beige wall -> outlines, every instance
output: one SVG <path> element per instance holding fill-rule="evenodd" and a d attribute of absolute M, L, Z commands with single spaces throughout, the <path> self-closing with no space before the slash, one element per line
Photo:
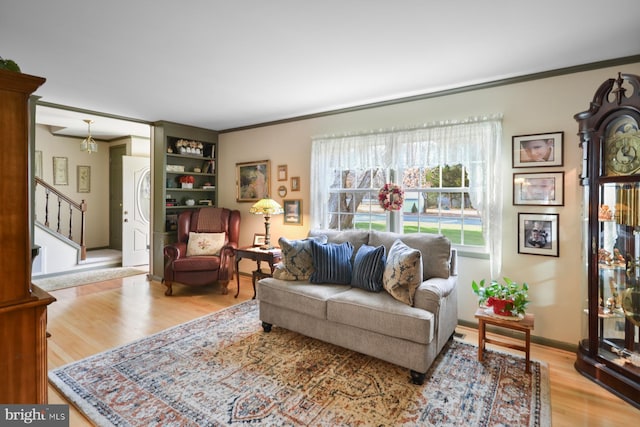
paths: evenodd
<path fill-rule="evenodd" d="M 617 72 L 640 74 L 640 63 L 627 65 L 446 96 L 240 131 L 220 135 L 219 158 L 224 160 L 218 163 L 220 206 L 240 209 L 242 214 L 241 245 L 251 244 L 254 232 L 264 232 L 263 217 L 248 214 L 250 204 L 235 202 L 235 163 L 267 159 L 271 162 L 271 194 L 279 201 L 276 190 L 282 183 L 276 181 L 276 166 L 287 164 L 289 176 L 301 176 L 301 192 L 290 192 L 290 182 L 284 183 L 289 191 L 286 199 L 302 199 L 304 215 L 303 226 L 283 225 L 281 216 L 272 220 L 272 240 L 277 241 L 278 237 L 298 238 L 306 235 L 309 223 L 309 205 L 314 201 L 308 191 L 311 136 L 414 125 L 439 120 L 465 119 L 470 116 L 503 113 L 504 216 L 503 261 L 503 275 L 516 281 L 529 283 L 531 304 L 529 310 L 537 316 L 534 335 L 575 346 L 581 336 L 582 309 L 586 285 L 584 280 L 581 256 L 582 240 L 580 225 L 581 189 L 577 181 L 580 165 L 577 130 L 573 114 L 586 110 L 596 90 L 603 81 L 617 76 Z M 561 207 L 512 206 L 512 173 L 540 171 L 565 171 L 565 204 Z M 517 212 L 559 213 L 560 253 L 559 258 L 517 254 Z M 564 131 L 564 167 L 516 169 L 511 168 L 511 137 L 515 135 Z M 470 284 L 473 279 L 490 278 L 487 260 L 461 256 L 459 263 L 459 319 L 473 321 L 477 298 L 471 293 Z M 252 266 L 242 263 L 241 270 L 249 270 Z"/>

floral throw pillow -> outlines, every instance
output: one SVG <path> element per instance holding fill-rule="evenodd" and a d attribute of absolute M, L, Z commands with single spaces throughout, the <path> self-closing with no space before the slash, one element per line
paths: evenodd
<path fill-rule="evenodd" d="M 272 277 L 282 280 L 301 281 L 308 280 L 314 270 L 310 241 L 313 239 L 317 242 L 322 244 L 327 242 L 327 236 L 324 235 L 302 240 L 289 240 L 283 237 L 279 238 L 279 245 L 282 252 L 282 257 L 283 261 L 276 268 Z"/>
<path fill-rule="evenodd" d="M 226 233 L 200 233 L 190 232 L 187 247 L 186 256 L 219 255 L 220 251 L 225 243 Z"/>
<path fill-rule="evenodd" d="M 420 250 L 411 248 L 399 240 L 396 240 L 391 247 L 387 256 L 387 260 L 383 276 L 383 285 L 385 290 L 398 300 L 412 306 L 415 292 L 422 281 L 422 259 Z"/>

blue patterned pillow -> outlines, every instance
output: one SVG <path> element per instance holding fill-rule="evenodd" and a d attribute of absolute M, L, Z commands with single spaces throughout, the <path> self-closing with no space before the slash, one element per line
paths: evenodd
<path fill-rule="evenodd" d="M 332 243 L 320 244 L 313 240 L 310 242 L 314 269 L 310 278 L 310 283 L 320 283 L 351 284 L 352 269 L 351 260 L 353 252 L 353 246 L 350 242 L 346 242 L 339 244 Z"/>
<path fill-rule="evenodd" d="M 308 280 L 313 270 L 313 262 L 310 243 L 312 241 L 317 241 L 320 243 L 326 243 L 328 236 L 317 236 L 317 237 L 301 240 L 289 240 L 283 237 L 279 238 L 279 245 L 282 251 L 282 255 L 283 261 L 278 266 L 274 272 L 273 277 L 281 280 L 300 281 Z"/>
<path fill-rule="evenodd" d="M 374 292 L 380 292 L 384 286 L 382 282 L 386 259 L 386 251 L 383 245 L 377 247 L 366 245 L 362 245 L 358 250 L 355 257 L 352 275 L 351 285 L 363 289 Z"/>
<path fill-rule="evenodd" d="M 396 299 L 412 306 L 414 297 L 416 290 L 421 284 L 423 275 L 421 252 L 406 245 L 400 240 L 396 240 L 391 247 L 388 254 L 385 269 L 383 276 L 383 287 Z"/>

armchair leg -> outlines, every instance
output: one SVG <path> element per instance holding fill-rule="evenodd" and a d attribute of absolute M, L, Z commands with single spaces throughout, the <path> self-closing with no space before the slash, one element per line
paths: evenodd
<path fill-rule="evenodd" d="M 164 284 L 167 288 L 165 292 L 166 297 L 167 296 L 171 296 L 172 294 L 172 282 L 166 280 L 165 279 Z"/>
<path fill-rule="evenodd" d="M 229 281 L 221 281 L 220 283 L 222 286 L 222 291 L 221 291 L 223 295 L 229 294 L 227 293 L 229 292 L 228 287 Z"/>

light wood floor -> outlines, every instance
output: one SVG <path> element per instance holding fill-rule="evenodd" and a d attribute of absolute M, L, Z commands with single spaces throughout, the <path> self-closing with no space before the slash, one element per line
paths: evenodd
<path fill-rule="evenodd" d="M 173 297 L 164 296 L 164 286 L 157 282 L 149 282 L 144 275 L 119 279 L 52 292 L 57 301 L 48 307 L 48 330 L 52 335 L 48 341 L 48 362 L 51 369 L 124 344 L 251 298 L 253 294 L 250 279 L 241 276 L 241 294 L 235 299 L 235 281 L 229 284 L 230 292 L 222 296 L 218 287 L 196 288 L 175 285 Z M 550 373 L 552 421 L 555 427 L 572 426 L 609 426 L 614 427 L 637 425 L 640 418 L 640 411 L 579 374 L 573 367 L 575 354 L 548 347 L 532 344 L 531 358 L 548 363 Z M 70 404 L 70 426 L 91 426 L 91 423 Z M 457 331 L 464 335 L 464 340 L 477 345 L 477 330 L 460 326 Z M 70 403 L 50 385 L 49 390 L 49 404 Z M 510 351 L 501 347 L 499 351 Z"/>

